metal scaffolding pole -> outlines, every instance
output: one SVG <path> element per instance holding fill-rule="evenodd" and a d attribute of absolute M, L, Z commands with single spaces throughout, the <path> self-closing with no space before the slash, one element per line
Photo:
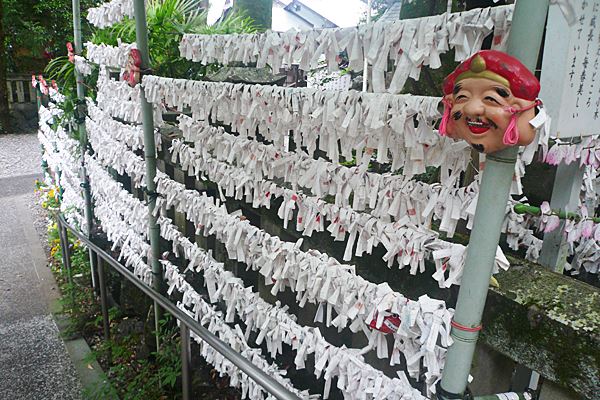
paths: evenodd
<path fill-rule="evenodd" d="M 368 72 L 369 68 L 368 61 L 365 53 L 365 56 L 363 64 L 363 76 L 362 91 L 365 92 L 368 90 Z M 367 7 L 367 18 L 366 23 L 370 25 L 372 18 L 372 0 L 368 0 Z"/>
<path fill-rule="evenodd" d="M 144 143 L 144 151 L 146 167 L 146 185 L 149 213 L 149 236 L 151 249 L 150 262 L 153 274 L 153 280 L 152 285 L 155 290 L 162 293 L 162 268 L 158 258 L 160 251 L 160 232 L 157 223 L 157 219 L 153 214 L 156 204 L 156 185 L 154 181 L 156 174 L 156 147 L 154 135 L 154 126 L 152 105 L 146 99 L 144 90 L 140 90 L 140 99 L 143 123 Z M 146 18 L 145 0 L 134 0 L 134 13 L 136 28 L 136 43 L 142 59 L 141 70 L 146 71 L 150 68 L 148 39 L 148 32 Z M 159 304 L 154 302 L 155 327 L 156 331 L 157 349 L 159 346 L 159 322 L 162 317 L 162 313 Z"/>
<path fill-rule="evenodd" d="M 467 384 L 477 340 L 498 244 L 519 148 L 515 146 L 487 156 L 471 235 L 467 252 L 465 268 L 457 302 L 454 322 L 463 329 L 452 328 L 451 335 L 454 342 L 448 352 L 441 382 L 437 395 L 440 400 L 463 399 Z M 531 71 L 535 71 L 550 0 L 518 0 L 515 5 L 514 15 L 508 43 L 507 53 L 517 58 Z"/>
<path fill-rule="evenodd" d="M 85 166 L 83 155 L 85 154 L 88 144 L 84 118 L 85 88 L 82 75 L 75 67 L 75 71 L 77 94 L 77 124 L 82 152 L 82 162 L 80 172 L 82 183 L 81 185 L 84 191 L 84 196 L 85 208 L 84 212 L 87 226 L 86 231 L 87 237 L 91 239 L 91 235 L 93 224 L 93 215 L 89 179 Z M 81 56 L 83 50 L 82 41 L 81 21 L 80 0 L 72 0 L 73 23 L 74 35 L 74 53 Z M 96 258 L 93 253 L 89 251 L 92 285 L 96 289 Z"/>

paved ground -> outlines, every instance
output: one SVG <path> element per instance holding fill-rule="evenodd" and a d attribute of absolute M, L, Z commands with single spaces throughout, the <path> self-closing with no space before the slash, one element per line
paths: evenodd
<path fill-rule="evenodd" d="M 63 342 L 59 337 L 58 329 L 49 312 L 48 303 L 57 297 L 57 289 L 48 266 L 40 235 L 45 228 L 45 222 L 33 194 L 34 180 L 39 178 L 40 164 L 39 145 L 35 134 L 21 135 L 0 135 L 0 400 L 80 399 L 81 385 Z"/>
<path fill-rule="evenodd" d="M 40 146 L 36 134 L 14 134 L 10 135 L 0 135 L 0 178 L 28 174 L 41 173 L 40 165 L 41 161 L 40 150 Z"/>

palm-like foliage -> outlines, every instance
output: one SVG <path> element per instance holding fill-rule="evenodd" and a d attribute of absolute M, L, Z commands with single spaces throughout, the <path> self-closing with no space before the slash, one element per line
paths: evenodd
<path fill-rule="evenodd" d="M 44 75 L 49 79 L 55 80 L 61 92 L 64 96 L 64 101 L 57 105 L 63 110 L 63 114 L 59 118 L 55 119 L 55 124 L 61 124 L 64 122 L 69 121 L 74 117 L 76 105 L 76 80 L 74 70 L 74 65 L 69 61 L 67 56 L 61 56 L 53 59 L 49 62 L 44 71 Z"/>
<path fill-rule="evenodd" d="M 76 80 L 74 72 L 74 64 L 70 63 L 67 56 L 61 56 L 53 59 L 49 62 L 44 71 L 44 74 L 50 79 L 55 80 L 60 88 L 62 93 L 66 90 L 68 91 L 76 86 Z"/>
<path fill-rule="evenodd" d="M 149 37 L 150 61 L 155 74 L 173 77 L 196 77 L 205 73 L 207 69 L 181 58 L 179 54 L 179 44 L 182 34 L 187 33 L 219 34 L 236 33 L 248 33 L 257 31 L 251 19 L 240 15 L 231 15 L 221 22 L 209 27 L 206 22 L 207 12 L 201 12 L 196 0 L 149 0 L 147 8 L 147 21 Z M 96 31 L 92 39 L 93 43 L 101 43 L 116 45 L 118 38 L 126 42 L 135 42 L 135 23 L 133 19 L 126 18 L 125 20 L 109 28 Z"/>
<path fill-rule="evenodd" d="M 245 33 L 252 33 L 257 31 L 257 27 L 252 19 L 240 13 L 236 14 L 233 13 L 228 15 L 225 19 L 209 27 L 206 22 L 207 12 L 203 12 L 198 16 L 202 19 L 203 23 L 193 28 L 187 33 L 208 34 L 222 34 Z"/>
<path fill-rule="evenodd" d="M 77 85 L 75 73 L 75 65 L 69 61 L 68 56 L 61 56 L 53 59 L 49 62 L 44 71 L 44 75 L 47 79 L 51 79 L 56 81 L 60 92 L 64 97 L 62 101 L 56 105 L 64 111 L 61 117 L 55 119 L 55 124 L 59 124 L 64 125 L 72 121 L 76 115 L 77 103 Z M 95 89 L 98 76 L 97 68 L 90 76 L 81 76 L 83 83 L 86 87 L 86 95 L 95 99 Z M 78 139 L 78 131 L 71 131 L 73 137 Z"/>

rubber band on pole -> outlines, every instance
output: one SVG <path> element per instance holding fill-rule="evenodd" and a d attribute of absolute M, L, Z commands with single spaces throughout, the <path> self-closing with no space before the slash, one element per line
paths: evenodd
<path fill-rule="evenodd" d="M 451 326 L 459 330 L 472 333 L 475 332 L 482 330 L 482 325 L 479 325 L 475 327 L 468 327 L 463 325 L 459 323 L 454 320 L 451 320 Z"/>

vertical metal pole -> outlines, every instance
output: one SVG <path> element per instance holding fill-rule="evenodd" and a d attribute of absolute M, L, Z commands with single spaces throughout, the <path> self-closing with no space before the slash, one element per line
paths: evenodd
<path fill-rule="evenodd" d="M 80 172 L 82 181 L 81 185 L 84 191 L 85 214 L 87 229 L 87 235 L 91 240 L 91 235 L 93 224 L 93 217 L 92 204 L 89 181 L 84 162 L 84 159 L 82 155 L 82 163 Z M 83 50 L 82 41 L 80 4 L 80 0 L 72 0 L 74 38 L 74 53 L 81 56 Z M 78 104 L 77 105 L 77 113 L 79 118 L 83 118 L 84 113 L 85 93 L 85 87 L 83 83 L 83 76 L 75 69 Z M 85 154 L 88 143 L 86 130 L 84 121 L 76 121 L 78 128 L 82 153 Z M 92 286 L 96 289 L 95 274 L 95 267 L 96 259 L 90 249 L 89 254 L 92 282 Z"/>
<path fill-rule="evenodd" d="M 462 398 L 466 388 L 479 332 L 475 330 L 480 326 L 500 235 L 501 227 L 504 217 L 518 152 L 518 145 L 492 154 L 488 154 L 484 171 L 471 235 L 467 252 L 465 269 L 459 293 L 454 320 L 458 324 L 471 329 L 462 331 L 452 326 L 451 335 L 454 342 L 448 351 L 442 378 L 438 393 L 438 399 L 451 399 Z M 508 45 L 508 53 L 517 58 L 530 70 L 535 71 L 549 4 L 549 0 L 518 0 L 515 6 L 514 15 Z"/>
<path fill-rule="evenodd" d="M 57 218 L 57 225 L 62 251 L 63 265 L 65 269 L 67 276 L 67 280 L 69 284 L 70 288 L 70 294 L 71 306 L 74 307 L 75 303 L 75 298 L 72 269 L 71 268 L 70 250 L 69 246 L 68 233 L 67 229 L 62 224 L 59 218 Z"/>
<path fill-rule="evenodd" d="M 105 273 L 104 270 L 104 263 L 102 258 L 100 254 L 97 255 L 98 280 L 100 291 L 100 295 L 101 307 L 103 319 L 103 325 L 104 337 L 107 342 L 110 338 L 110 325 L 108 311 Z"/>
<path fill-rule="evenodd" d="M 71 305 L 73 308 L 75 305 L 75 287 L 73 284 L 73 272 L 71 269 L 71 257 L 69 249 L 69 238 L 67 230 L 60 222 L 61 221 L 57 218 L 58 237 L 60 240 L 60 244 L 62 251 L 63 266 L 65 267 L 65 271 L 67 274 L 67 282 L 69 282 L 70 289 Z"/>
<path fill-rule="evenodd" d="M 69 247 L 68 234 L 67 229 L 63 226 L 61 225 L 60 229 L 62 230 L 61 234 L 65 249 L 64 254 L 65 259 L 64 260 L 66 271 L 67 269 L 68 275 L 69 283 L 72 283 L 72 279 L 70 271 L 71 271 L 70 249 Z"/>
<path fill-rule="evenodd" d="M 363 79 L 362 92 L 366 92 L 368 88 L 368 62 L 365 54 L 363 69 Z M 367 18 L 366 23 L 370 25 L 372 18 L 372 0 L 368 0 L 367 7 L 368 5 L 367 14 Z"/>
<path fill-rule="evenodd" d="M 150 262 L 153 274 L 153 280 L 152 287 L 162 294 L 162 269 L 158 257 L 160 253 L 160 233 L 156 218 L 153 214 L 156 204 L 156 185 L 154 181 L 156 174 L 156 146 L 154 136 L 154 126 L 152 105 L 147 101 L 143 89 L 140 92 L 140 98 L 143 122 L 144 142 L 144 151 L 146 166 L 146 183 L 149 213 L 149 236 L 151 249 Z M 148 32 L 146 19 L 145 0 L 134 0 L 134 13 L 136 25 L 136 43 L 142 59 L 142 72 L 150 68 L 148 41 Z M 159 347 L 159 322 L 162 317 L 162 311 L 159 305 L 154 301 L 156 338 L 157 344 L 157 350 Z"/>
<path fill-rule="evenodd" d="M 45 150 L 51 151 L 51 149 L 45 149 L 43 145 L 41 143 L 40 146 L 42 154 L 42 160 L 41 165 L 44 175 L 44 180 L 46 177 L 46 175 L 49 175 L 49 171 L 47 162 L 43 159 L 43 157 Z M 38 83 L 35 87 L 36 99 L 36 106 L 38 114 L 38 124 L 39 122 L 39 112 L 41 105 L 41 91 Z"/>
<path fill-rule="evenodd" d="M 191 360 L 190 353 L 191 355 L 190 340 L 190 331 L 188 327 L 181 320 L 180 323 L 181 347 L 182 374 L 181 372 L 182 380 L 182 392 L 183 400 L 190 400 L 192 391 L 191 384 Z"/>
<path fill-rule="evenodd" d="M 74 51 L 76 55 L 81 55 L 83 49 L 82 42 L 81 19 L 80 4 L 80 0 L 72 0 L 73 18 L 74 40 Z M 79 100 L 85 100 L 85 88 L 84 88 L 81 74 L 75 69 L 76 82 L 77 86 L 77 94 Z"/>

